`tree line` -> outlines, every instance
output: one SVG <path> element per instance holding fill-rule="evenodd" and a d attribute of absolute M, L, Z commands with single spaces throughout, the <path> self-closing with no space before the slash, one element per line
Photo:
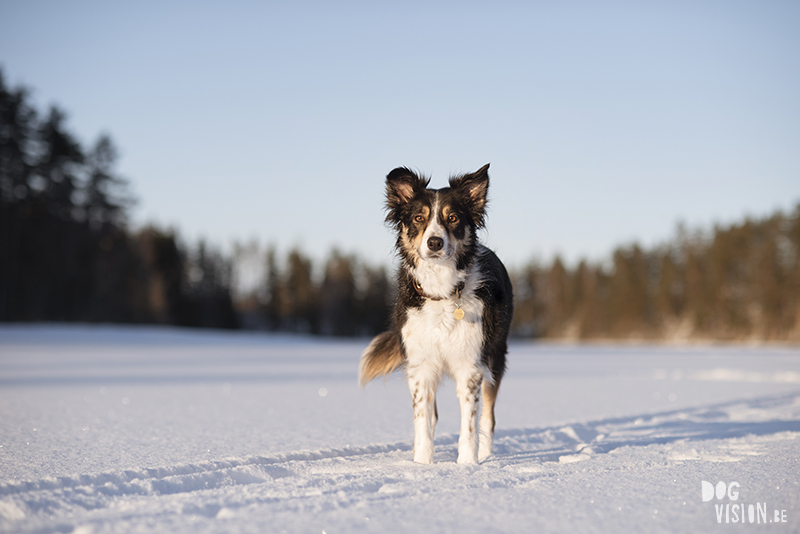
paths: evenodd
<path fill-rule="evenodd" d="M 290 251 L 281 263 L 274 247 L 268 247 L 265 252 L 255 249 L 255 260 L 262 263 L 260 280 L 251 290 L 239 296 L 237 302 L 243 327 L 265 330 L 340 336 L 372 336 L 385 330 L 388 324 L 394 290 L 384 268 L 370 266 L 353 255 L 346 255 L 334 249 L 325 260 L 320 274 L 311 258 L 296 248 Z"/>
<path fill-rule="evenodd" d="M 174 324 L 192 326 L 231 327 L 238 325 L 230 291 L 230 265 L 227 259 L 202 243 L 192 247 L 182 244 L 173 232 L 150 227 L 133 233 L 127 226 L 127 213 L 133 202 L 127 182 L 113 171 L 118 154 L 110 135 L 102 135 L 87 149 L 68 131 L 65 112 L 53 105 L 42 115 L 31 103 L 29 91 L 25 87 L 9 88 L 0 70 L 0 251 L 0 321 L 69 321 Z"/>
<path fill-rule="evenodd" d="M 740 223 L 716 226 L 708 231 L 688 231 L 680 226 L 675 236 L 663 244 L 649 249 L 633 244 L 616 248 L 607 262 L 582 261 L 570 268 L 558 256 L 546 265 L 535 261 L 511 271 L 516 307 L 511 331 L 515 337 L 574 340 L 630 339 L 651 340 L 755 340 L 800 341 L 800 204 L 791 212 L 749 219 Z M 322 279 L 315 282 L 313 261 L 296 250 L 289 253 L 282 266 L 277 264 L 274 248 L 260 253 L 264 268 L 261 282 L 239 301 L 239 310 L 251 320 L 249 326 L 273 330 L 348 335 L 372 334 L 384 330 L 395 294 L 394 283 L 383 270 L 367 267 L 354 256 L 344 256 L 334 251 L 324 266 Z"/>
<path fill-rule="evenodd" d="M 7 87 L 0 72 L 0 321 L 67 321 L 170 324 L 197 327 L 244 328 L 343 336 L 372 335 L 386 328 L 396 288 L 384 268 L 367 265 L 356 256 L 333 250 L 320 266 L 297 248 L 280 258 L 274 247 L 250 250 L 249 259 L 257 264 L 257 280 L 245 291 L 235 273 L 243 261 L 242 246 L 229 255 L 203 242 L 187 245 L 174 230 L 150 226 L 136 230 L 129 228 L 128 213 L 134 202 L 126 181 L 114 171 L 118 153 L 110 136 L 102 135 L 87 149 L 67 129 L 65 113 L 54 105 L 42 114 L 32 106 L 28 89 Z M 648 250 L 634 244 L 613 250 L 610 262 L 581 262 L 571 268 L 558 258 L 547 264 L 534 262 L 512 271 L 516 307 L 512 332 L 517 337 L 559 339 L 741 339 L 800 340 L 800 204 L 794 211 L 715 228 L 706 232 L 679 231 L 671 241 Z"/>
<path fill-rule="evenodd" d="M 258 290 L 235 299 L 234 258 L 201 241 L 194 245 L 183 242 L 174 231 L 151 226 L 135 231 L 128 228 L 128 210 L 134 203 L 126 181 L 114 171 L 118 154 L 110 135 L 102 135 L 87 149 L 68 131 L 65 113 L 54 105 L 42 114 L 32 105 L 29 92 L 25 87 L 9 88 L 0 70 L 0 271 L 0 321 L 65 321 L 168 324 L 199 327 L 234 328 L 243 327 L 334 335 L 372 335 L 386 326 L 390 288 L 383 268 L 372 268 L 352 257 L 334 251 L 325 266 L 324 275 L 319 282 L 310 259 L 297 249 L 289 254 L 285 266 L 279 266 L 273 249 L 265 259 L 266 276 Z"/>
<path fill-rule="evenodd" d="M 633 339 L 800 340 L 800 203 L 790 214 L 781 213 L 726 226 L 717 225 L 711 232 L 688 232 L 682 228 L 666 244 L 646 250 L 635 244 L 615 249 L 609 265 L 581 262 L 574 268 L 567 268 L 558 257 L 549 266 L 533 263 L 514 274 L 516 304 L 514 327 L 519 336 L 570 339 Z"/>

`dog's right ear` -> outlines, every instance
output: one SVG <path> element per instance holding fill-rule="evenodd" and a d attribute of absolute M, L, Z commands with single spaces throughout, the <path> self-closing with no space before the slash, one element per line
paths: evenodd
<path fill-rule="evenodd" d="M 391 171 L 387 176 L 386 180 L 387 190 L 387 206 L 389 210 L 394 210 L 409 202 L 417 193 L 425 189 L 430 181 L 421 177 L 409 169 L 404 167 L 398 167 Z"/>
<path fill-rule="evenodd" d="M 403 214 L 410 201 L 419 193 L 425 190 L 430 180 L 422 177 L 405 167 L 398 167 L 390 172 L 387 176 L 386 181 L 386 193 L 387 197 L 386 204 L 387 212 L 385 221 L 398 229 L 402 223 Z"/>

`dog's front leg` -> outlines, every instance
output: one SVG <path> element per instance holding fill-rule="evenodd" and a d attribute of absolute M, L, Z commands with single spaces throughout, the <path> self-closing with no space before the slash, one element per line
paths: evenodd
<path fill-rule="evenodd" d="M 491 456 L 495 424 L 495 420 L 494 407 L 498 390 L 498 384 L 490 381 L 484 381 L 482 385 L 482 407 L 480 420 L 479 449 L 478 461 L 482 461 Z"/>
<path fill-rule="evenodd" d="M 428 373 L 415 372 L 409 369 L 408 382 L 413 404 L 415 437 L 414 446 L 414 461 L 420 463 L 432 463 L 434 446 L 433 440 L 437 414 L 436 413 L 435 394 L 437 383 L 424 375 Z"/>
<path fill-rule="evenodd" d="M 477 414 L 482 378 L 481 373 L 476 372 L 457 378 L 457 395 L 460 403 L 461 415 L 461 426 L 458 447 L 458 455 L 457 464 L 474 464 L 478 462 L 478 447 Z"/>

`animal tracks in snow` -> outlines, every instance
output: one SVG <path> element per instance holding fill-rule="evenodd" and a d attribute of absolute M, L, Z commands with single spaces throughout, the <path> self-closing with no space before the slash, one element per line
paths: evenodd
<path fill-rule="evenodd" d="M 422 498 L 451 489 L 528 487 L 537 480 L 565 476 L 563 469 L 580 468 L 593 460 L 616 461 L 627 458 L 639 461 L 646 455 L 653 462 L 733 462 L 760 455 L 764 440 L 779 439 L 793 440 L 800 432 L 800 392 L 736 401 L 680 410 L 542 428 L 498 430 L 495 442 L 495 454 L 479 466 L 456 466 L 457 435 L 438 437 L 434 466 L 418 465 L 411 462 L 411 444 L 405 442 L 349 448 L 293 452 L 263 457 L 257 456 L 153 468 L 146 468 L 27 481 L 10 481 L 0 484 L 0 526 L 3 531 L 34 531 L 91 532 L 104 529 L 123 518 L 128 526 L 171 517 L 225 520 L 245 515 L 272 513 L 284 514 L 335 508 L 354 512 L 370 503 Z"/>

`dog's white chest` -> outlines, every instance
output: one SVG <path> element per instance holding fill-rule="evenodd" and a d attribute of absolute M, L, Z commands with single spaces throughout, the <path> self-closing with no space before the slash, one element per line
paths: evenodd
<path fill-rule="evenodd" d="M 422 307 L 408 310 L 406 322 L 401 330 L 409 365 L 413 366 L 424 363 L 431 364 L 446 371 L 465 365 L 477 365 L 479 361 L 483 342 L 483 302 L 471 292 L 465 293 L 459 303 L 453 298 L 436 301 L 427 299 Z M 460 320 L 455 317 L 456 309 L 461 309 L 464 315 Z"/>

